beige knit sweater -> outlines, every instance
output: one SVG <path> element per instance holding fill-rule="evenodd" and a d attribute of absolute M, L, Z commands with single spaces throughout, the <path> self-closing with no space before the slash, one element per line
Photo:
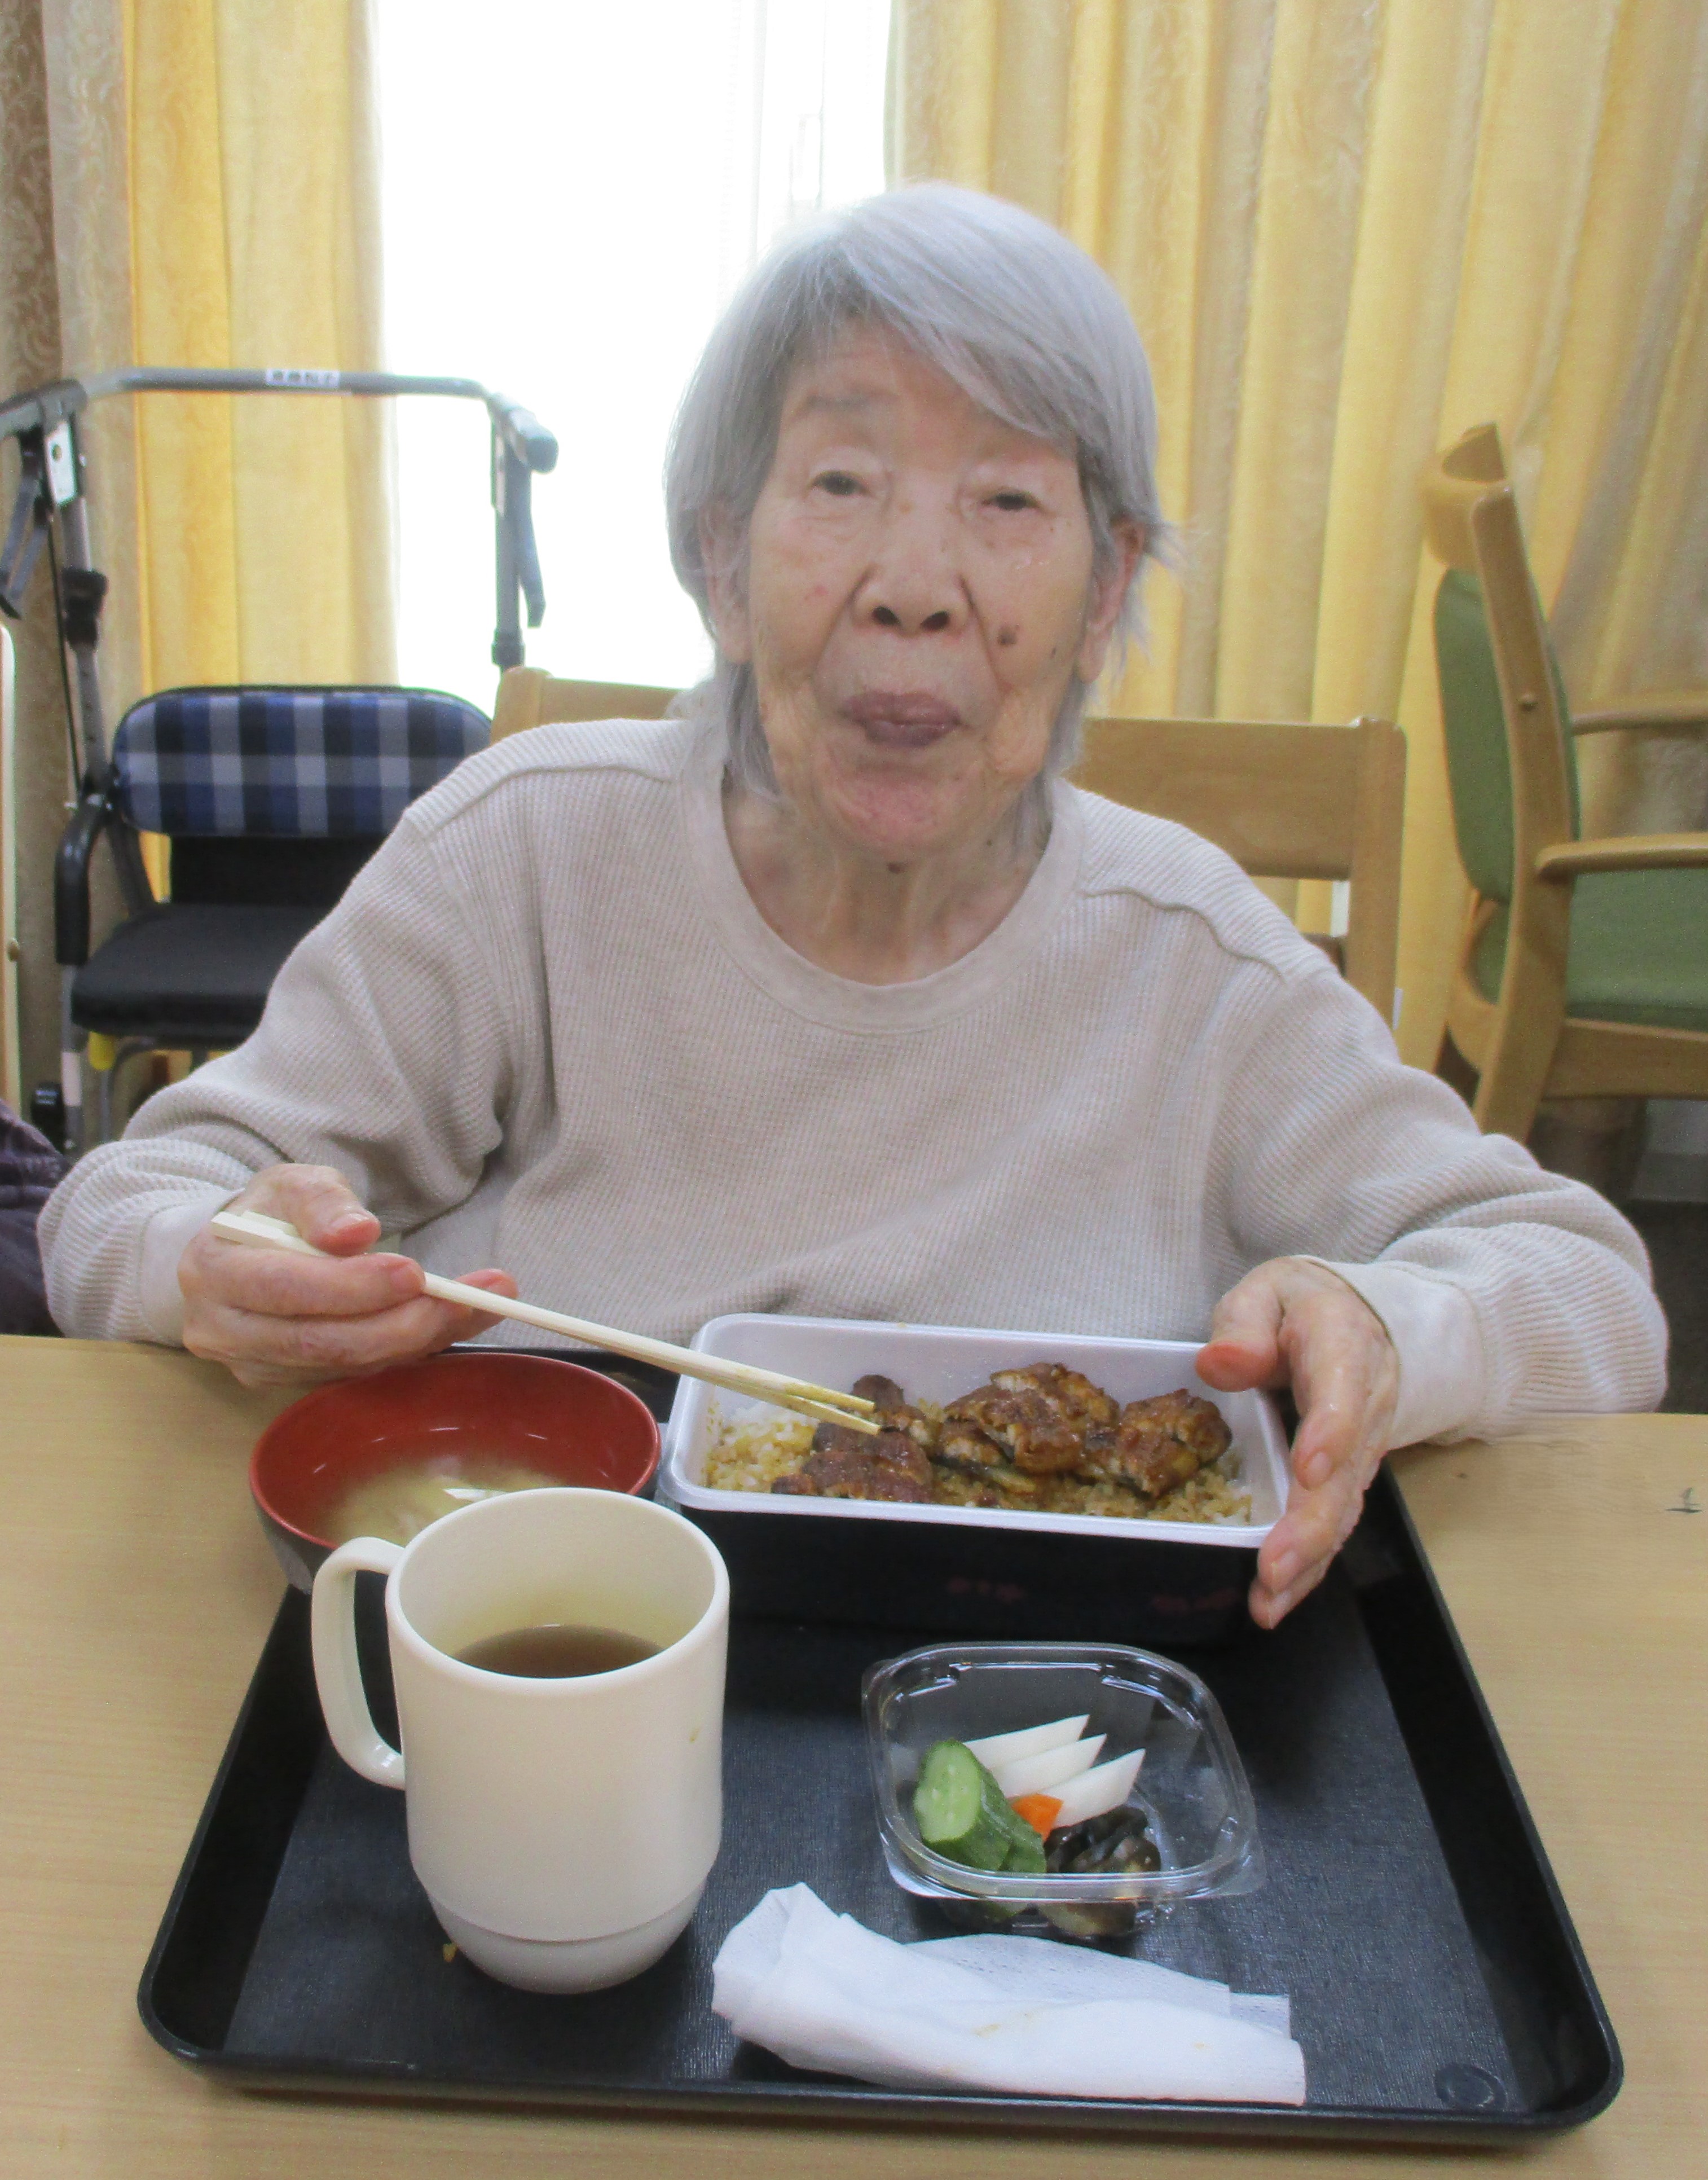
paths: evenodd
<path fill-rule="evenodd" d="M 1050 845 L 1023 897 L 987 940 L 947 970 L 903 987 L 857 986 L 798 957 L 762 921 L 741 883 L 722 824 L 717 746 L 689 724 L 614 723 L 533 730 L 474 758 L 420 803 L 282 972 L 255 1037 L 145 1106 L 123 1141 L 85 1157 L 41 1218 L 51 1306 L 68 1333 L 175 1340 L 182 1329 L 176 1263 L 188 1236 L 259 1169 L 279 1159 L 331 1164 L 424 1265 L 448 1274 L 501 1263 L 530 1299 L 678 1340 L 720 1312 L 760 1310 L 1124 1335 L 1202 1337 L 1217 1296 L 1265 1258 L 1310 1252 L 1340 1270 L 1385 1319 L 1402 1358 L 1398 1443 L 1438 1432 L 1497 1430 L 1537 1412 L 1649 1406 L 1661 1390 L 1665 1334 L 1637 1237 L 1598 1196 L 1540 1169 L 1515 1142 L 1482 1136 L 1444 1084 L 1398 1064 L 1386 1025 L 1222 854 L 1180 829 L 1058 786 Z"/>

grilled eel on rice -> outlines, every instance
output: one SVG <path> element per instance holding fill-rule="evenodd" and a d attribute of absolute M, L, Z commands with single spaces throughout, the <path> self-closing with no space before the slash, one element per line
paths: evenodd
<path fill-rule="evenodd" d="M 804 1495 L 1016 1508 L 1038 1505 L 1051 1479 L 1119 1484 L 1146 1501 L 1158 1499 L 1217 1459 L 1231 1441 L 1227 1426 L 1215 1405 L 1184 1390 L 1121 1407 L 1080 1374 L 1057 1363 L 995 1372 L 989 1383 L 950 1403 L 939 1423 L 909 1402 L 894 1381 L 876 1375 L 861 1378 L 852 1390 L 873 1401 L 881 1431 L 875 1439 L 830 1424 L 820 1425 L 801 1470 L 773 1483 L 773 1491 Z"/>
<path fill-rule="evenodd" d="M 805 1462 L 794 1474 L 777 1478 L 771 1488 L 774 1493 L 908 1503 L 930 1503 L 933 1497 L 931 1448 L 933 1434 L 929 1419 L 906 1402 L 900 1388 L 886 1378 L 869 1376 L 857 1381 L 853 1390 L 856 1396 L 874 1401 L 881 1432 L 875 1437 L 825 1423 L 817 1427 Z"/>

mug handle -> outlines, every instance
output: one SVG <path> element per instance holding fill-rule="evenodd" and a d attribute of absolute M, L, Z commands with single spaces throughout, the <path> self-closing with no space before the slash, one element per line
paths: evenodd
<path fill-rule="evenodd" d="M 338 1753 L 359 1775 L 377 1785 L 402 1789 L 405 1782 L 404 1754 L 382 1738 L 374 1726 L 361 1681 L 354 1624 L 355 1576 L 361 1571 L 388 1575 L 403 1555 L 403 1548 L 376 1538 L 357 1538 L 333 1550 L 316 1573 L 311 1596 L 311 1647 L 316 1686 L 329 1736 Z"/>

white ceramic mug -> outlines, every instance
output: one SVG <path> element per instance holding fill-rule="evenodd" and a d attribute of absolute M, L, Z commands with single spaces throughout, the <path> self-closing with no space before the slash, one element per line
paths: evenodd
<path fill-rule="evenodd" d="M 497 1496 L 442 1517 L 403 1548 L 370 1537 L 344 1544 L 320 1568 L 312 1598 L 313 1665 L 328 1731 L 338 1753 L 367 1780 L 405 1790 L 410 1859 L 443 1928 L 475 1964 L 505 1982 L 541 1990 L 594 1990 L 626 1979 L 655 1961 L 688 1924 L 718 1849 L 721 1827 L 721 1734 L 728 1627 L 728 1578 L 717 1550 L 681 1517 L 644 1500 L 600 1489 L 549 1489 Z M 563 1680 L 513 1676 L 463 1663 L 455 1654 L 492 1635 L 551 1622 L 610 1627 L 658 1643 L 656 1654 L 612 1671 Z M 361 1686 L 354 1627 L 354 1578 L 360 1570 L 385 1573 L 387 1621 L 403 1749 L 393 1749 L 376 1731 Z"/>

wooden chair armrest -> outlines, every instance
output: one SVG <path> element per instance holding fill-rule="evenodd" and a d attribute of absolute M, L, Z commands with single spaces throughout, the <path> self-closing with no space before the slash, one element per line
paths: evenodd
<path fill-rule="evenodd" d="M 1615 705 L 1592 707 L 1573 715 L 1572 727 L 1574 735 L 1647 728 L 1683 729 L 1708 725 L 1708 689 L 1700 689 L 1657 691 L 1624 700 Z"/>
<path fill-rule="evenodd" d="M 1708 867 L 1708 831 L 1614 837 L 1562 843 L 1542 851 L 1536 858 L 1536 875 L 1549 881 L 1563 882 L 1592 873 Z"/>

